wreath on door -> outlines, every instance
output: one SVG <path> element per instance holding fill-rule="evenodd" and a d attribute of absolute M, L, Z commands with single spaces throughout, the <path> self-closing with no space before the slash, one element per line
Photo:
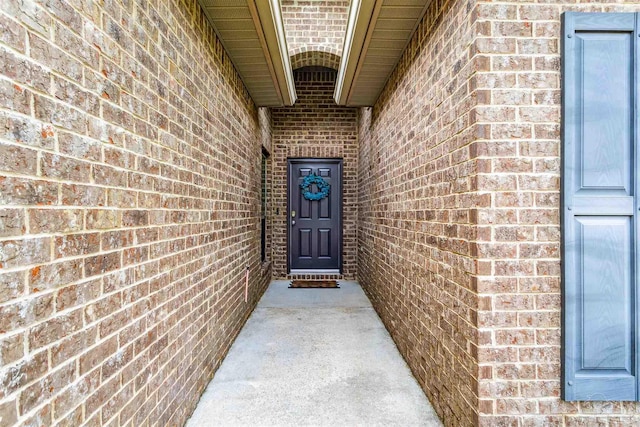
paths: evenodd
<path fill-rule="evenodd" d="M 314 173 L 305 176 L 300 186 L 302 190 L 303 197 L 307 200 L 315 201 L 324 199 L 329 196 L 330 190 L 330 184 L 326 182 L 323 178 L 319 176 Z M 317 187 L 318 192 L 312 192 L 311 189 L 314 183 Z"/>

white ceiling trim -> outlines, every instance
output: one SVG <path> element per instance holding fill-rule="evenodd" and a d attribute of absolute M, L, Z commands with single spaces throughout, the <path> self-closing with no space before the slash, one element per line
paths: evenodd
<path fill-rule="evenodd" d="M 289 106 L 295 103 L 297 96 L 287 45 L 279 0 L 198 0 L 212 26 L 216 32 L 251 96 L 257 106 Z"/>
<path fill-rule="evenodd" d="M 348 105 L 349 97 L 357 73 L 362 64 L 364 57 L 366 41 L 375 26 L 375 10 L 380 8 L 381 0 L 367 1 L 369 0 L 351 0 L 348 20 L 341 60 L 336 81 L 336 85 L 334 93 L 334 99 L 338 105 Z"/>
<path fill-rule="evenodd" d="M 376 102 L 388 79 L 400 59 L 419 24 L 431 0 L 352 0 L 351 2 L 342 56 L 337 78 L 334 99 L 338 105 L 357 106 L 371 106 Z"/>
<path fill-rule="evenodd" d="M 257 10 L 259 20 L 254 22 L 259 33 L 262 32 L 263 48 L 268 56 L 267 61 L 271 64 L 271 68 L 274 73 L 272 76 L 280 94 L 283 105 L 290 106 L 294 104 L 297 98 L 294 79 L 284 30 L 284 25 L 281 12 L 280 0 L 250 0 L 251 8 Z"/>

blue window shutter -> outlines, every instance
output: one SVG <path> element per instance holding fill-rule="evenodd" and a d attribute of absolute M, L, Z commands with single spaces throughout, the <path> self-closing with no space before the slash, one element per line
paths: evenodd
<path fill-rule="evenodd" d="M 563 399 L 568 400 L 638 400 L 638 389 L 638 291 L 637 215 L 638 209 L 638 105 L 638 13 L 568 13 L 563 14 L 563 104 L 562 157 L 563 161 L 562 198 L 563 254 Z"/>

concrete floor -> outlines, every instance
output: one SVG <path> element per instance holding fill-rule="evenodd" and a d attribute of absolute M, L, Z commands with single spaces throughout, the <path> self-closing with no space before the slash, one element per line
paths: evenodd
<path fill-rule="evenodd" d="M 441 426 L 440 422 L 360 286 L 354 282 L 340 281 L 341 289 L 287 289 L 289 281 L 273 281 L 230 350 L 228 355 L 203 394 L 197 407 L 185 426 L 190 427 L 245 425 L 250 426 L 318 425 L 413 426 Z"/>

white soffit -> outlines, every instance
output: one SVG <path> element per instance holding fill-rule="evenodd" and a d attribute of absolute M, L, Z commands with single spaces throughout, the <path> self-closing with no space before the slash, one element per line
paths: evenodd
<path fill-rule="evenodd" d="M 337 104 L 351 106 L 372 106 L 379 96 L 391 73 L 398 62 L 424 14 L 431 0 L 352 0 L 351 3 L 341 62 L 338 73 L 334 97 Z"/>
<path fill-rule="evenodd" d="M 286 42 L 279 0 L 198 0 L 211 24 L 220 38 L 230 58 L 257 106 L 289 106 L 294 104 L 297 96 Z"/>

